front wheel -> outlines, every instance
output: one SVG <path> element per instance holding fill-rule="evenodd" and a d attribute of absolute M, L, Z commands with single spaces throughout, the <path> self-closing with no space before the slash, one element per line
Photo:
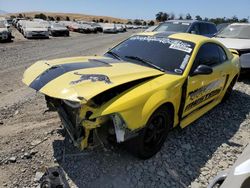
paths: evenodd
<path fill-rule="evenodd" d="M 165 107 L 161 107 L 155 111 L 151 116 L 148 121 L 144 129 L 140 132 L 139 136 L 133 139 L 128 141 L 128 149 L 137 156 L 142 159 L 146 159 L 150 158 L 154 155 L 160 150 L 164 143 L 166 139 L 171 126 L 172 126 L 172 119 L 170 111 Z"/>

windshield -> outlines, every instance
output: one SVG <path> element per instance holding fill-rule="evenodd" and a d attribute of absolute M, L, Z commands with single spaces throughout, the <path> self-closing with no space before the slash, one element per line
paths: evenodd
<path fill-rule="evenodd" d="M 250 39 L 250 25 L 230 25 L 228 26 L 215 36 L 219 37 L 226 38 L 231 38 L 246 39 Z"/>
<path fill-rule="evenodd" d="M 122 59 L 134 63 L 138 63 L 147 66 L 147 63 L 144 63 L 138 59 L 140 59 L 149 62 L 154 65 L 163 69 L 166 71 L 178 74 L 182 74 L 184 71 L 188 63 L 195 45 L 193 43 L 180 40 L 172 39 L 168 38 L 145 36 L 133 36 L 127 40 L 110 50 L 111 53 L 106 53 L 107 56 L 112 57 L 116 55 Z"/>
<path fill-rule="evenodd" d="M 158 26 L 154 31 L 163 31 L 178 32 L 187 32 L 188 29 L 190 25 L 190 23 L 180 22 L 168 22 L 164 23 L 160 25 L 159 24 L 159 28 Z"/>

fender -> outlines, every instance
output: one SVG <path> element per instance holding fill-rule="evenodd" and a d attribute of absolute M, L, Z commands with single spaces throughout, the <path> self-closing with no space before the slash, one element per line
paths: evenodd
<path fill-rule="evenodd" d="M 173 95 L 173 93 L 178 93 L 180 89 L 179 87 L 174 90 L 176 91 L 172 91 L 170 92 L 165 90 L 161 90 L 153 94 L 147 101 L 144 106 L 142 110 L 142 118 L 144 122 L 145 125 L 146 123 L 155 110 L 156 110 L 161 106 L 164 104 L 169 103 L 170 103 L 173 105 L 174 109 L 174 127 L 177 123 L 178 124 L 179 119 L 178 118 L 178 112 L 180 104 L 180 100 L 181 100 L 179 95 Z"/>

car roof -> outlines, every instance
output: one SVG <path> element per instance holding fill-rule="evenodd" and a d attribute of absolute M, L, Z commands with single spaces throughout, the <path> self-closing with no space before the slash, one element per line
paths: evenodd
<path fill-rule="evenodd" d="M 233 23 L 231 24 L 229 25 L 243 25 L 250 26 L 250 23 Z"/>
<path fill-rule="evenodd" d="M 189 23 L 203 23 L 214 24 L 214 23 L 207 21 L 193 20 L 169 20 L 165 22 L 162 23 L 171 22 L 176 22 Z"/>
<path fill-rule="evenodd" d="M 200 35 L 191 34 L 187 33 L 181 33 L 165 32 L 141 32 L 143 33 L 138 33 L 133 36 L 146 36 L 159 37 L 172 38 L 187 41 L 191 42 L 196 44 L 205 41 L 203 40 L 210 41 L 214 41 L 214 40 L 204 36 Z"/>

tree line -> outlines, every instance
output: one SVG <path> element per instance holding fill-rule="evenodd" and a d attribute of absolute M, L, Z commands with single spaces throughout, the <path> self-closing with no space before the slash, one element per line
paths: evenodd
<path fill-rule="evenodd" d="M 225 23 L 234 23 L 236 22 L 247 23 L 249 22 L 249 18 L 244 18 L 240 19 L 236 16 L 234 16 L 231 18 L 224 17 L 222 18 L 209 18 L 205 17 L 204 19 L 199 15 L 197 15 L 193 17 L 189 13 L 185 15 L 182 14 L 177 17 L 174 13 L 159 12 L 155 15 L 156 21 L 160 22 L 164 22 L 164 21 L 176 19 L 177 20 L 181 20 L 185 19 L 187 20 L 191 20 L 193 19 L 203 21 L 201 20 L 208 21 L 212 22 L 216 24 Z"/>

